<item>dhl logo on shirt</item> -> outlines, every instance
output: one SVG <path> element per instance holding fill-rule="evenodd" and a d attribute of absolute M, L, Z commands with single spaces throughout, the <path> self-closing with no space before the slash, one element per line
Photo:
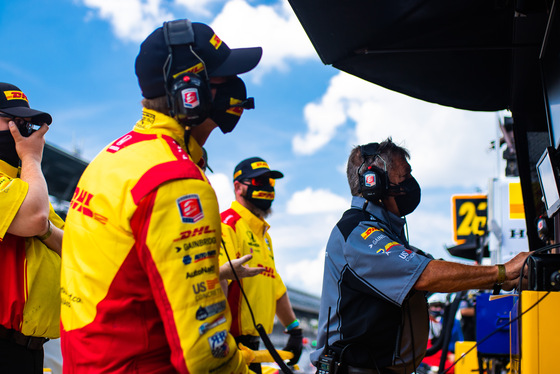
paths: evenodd
<path fill-rule="evenodd" d="M 390 242 L 383 248 L 379 249 L 376 253 L 386 253 L 390 251 L 393 247 L 398 246 L 401 244 L 397 242 Z"/>
<path fill-rule="evenodd" d="M 7 100 L 24 100 L 28 103 L 28 99 L 24 93 L 20 91 L 5 91 L 3 92 Z"/>
<path fill-rule="evenodd" d="M 275 196 L 275 193 L 273 192 L 261 191 L 254 191 L 252 195 L 253 198 L 267 200 L 274 200 Z"/>
<path fill-rule="evenodd" d="M 202 62 L 199 62 L 199 63 L 191 67 L 177 73 L 173 75 L 173 78 L 175 78 L 184 73 L 192 73 L 197 74 L 204 70 L 204 66 Z"/>
<path fill-rule="evenodd" d="M 70 209 L 76 210 L 76 211 L 85 215 L 85 216 L 93 218 L 98 221 L 102 224 L 105 225 L 108 220 L 108 218 L 101 215 L 92 211 L 90 205 L 92 199 L 94 195 L 84 190 L 77 187 L 70 203 Z"/>
<path fill-rule="evenodd" d="M 252 169 L 265 168 L 269 168 L 267 163 L 263 161 L 258 161 L 251 164 Z"/>
<path fill-rule="evenodd" d="M 222 42 L 220 38 L 215 34 L 214 34 L 210 40 L 210 42 L 214 47 L 217 50 L 221 46 Z"/>
<path fill-rule="evenodd" d="M 363 237 L 364 241 L 365 240 L 373 233 L 377 231 L 381 231 L 383 230 L 373 227 L 371 227 L 369 228 L 360 235 Z"/>
<path fill-rule="evenodd" d="M 173 242 L 176 242 L 181 240 L 188 239 L 188 238 L 205 234 L 215 233 L 215 229 L 210 229 L 209 225 L 203 227 L 198 227 L 194 229 L 190 230 L 187 230 L 180 233 L 180 237 L 173 240 Z"/>
<path fill-rule="evenodd" d="M 261 273 L 261 275 L 272 278 L 275 278 L 275 273 L 274 268 L 265 266 L 261 265 L 263 264 L 259 264 L 256 266 L 262 268 L 266 269 Z"/>

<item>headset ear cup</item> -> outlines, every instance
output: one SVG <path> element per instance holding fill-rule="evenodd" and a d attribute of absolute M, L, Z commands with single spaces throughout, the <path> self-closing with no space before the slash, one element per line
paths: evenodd
<path fill-rule="evenodd" d="M 172 83 L 170 90 L 170 94 L 172 98 L 173 113 L 178 121 L 184 125 L 189 126 L 197 126 L 210 116 L 212 105 L 212 96 L 210 87 L 208 82 L 193 73 L 183 73 L 175 78 Z"/>
<path fill-rule="evenodd" d="M 384 198 L 388 192 L 388 180 L 387 173 L 383 170 L 375 166 L 371 166 L 359 177 L 361 192 L 363 197 L 367 200 L 372 201 Z"/>

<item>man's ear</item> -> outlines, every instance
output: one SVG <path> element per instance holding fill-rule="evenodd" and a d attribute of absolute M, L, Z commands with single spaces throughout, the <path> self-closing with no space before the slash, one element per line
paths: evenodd
<path fill-rule="evenodd" d="M 234 191 L 236 196 L 239 195 L 244 195 L 246 187 L 244 184 L 238 181 L 234 181 Z"/>

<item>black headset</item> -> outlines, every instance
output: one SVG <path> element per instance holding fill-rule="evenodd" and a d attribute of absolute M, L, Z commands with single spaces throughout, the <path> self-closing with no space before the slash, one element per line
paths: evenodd
<path fill-rule="evenodd" d="M 380 157 L 378 152 L 379 144 L 377 143 L 370 143 L 365 145 L 360 145 L 360 150 L 362 157 L 362 163 L 358 169 L 359 191 L 366 200 L 371 201 L 376 201 L 385 197 L 389 191 L 389 180 L 386 169 L 386 163 L 384 170 L 376 166 L 368 166 L 365 171 L 361 174 L 361 170 L 366 162 L 368 157 Z"/>
<path fill-rule="evenodd" d="M 211 115 L 212 103 L 212 97 L 209 79 L 204 61 L 193 51 L 194 37 L 191 21 L 186 19 L 182 19 L 168 22 L 164 22 L 163 27 L 164 38 L 169 51 L 168 57 L 164 65 L 163 70 L 166 94 L 170 113 L 170 116 L 178 120 L 181 124 L 192 127 L 198 125 Z M 173 47 L 179 45 L 188 47 L 193 55 L 199 60 L 203 67 L 204 73 L 204 77 L 194 72 L 185 71 L 172 75 L 171 71 L 173 59 Z"/>

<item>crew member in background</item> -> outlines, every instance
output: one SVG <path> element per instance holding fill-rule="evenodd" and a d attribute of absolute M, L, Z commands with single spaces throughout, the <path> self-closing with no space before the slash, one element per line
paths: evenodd
<path fill-rule="evenodd" d="M 156 373 L 248 373 L 248 368 L 229 331 L 232 316 L 219 283 L 218 258 L 221 234 L 219 210 L 215 193 L 202 170 L 202 147 L 213 130 L 218 127 L 225 133 L 232 131 L 245 108 L 249 108 L 244 82 L 237 75 L 253 69 L 259 62 L 262 52 L 261 48 L 230 49 L 207 25 L 177 19 L 157 28 L 142 44 L 134 66 L 144 100 L 142 117 L 132 130 L 104 148 L 88 166 L 79 182 L 70 205 L 63 247 L 65 252 L 62 263 L 62 349 L 65 373 Z"/>
<path fill-rule="evenodd" d="M 63 221 L 54 211 L 49 202 L 47 185 L 41 170 L 41 164 L 45 135 L 52 120 L 49 114 L 30 108 L 27 96 L 15 85 L 0 82 L 0 210 L 0 288 L 0 374 L 43 374 L 43 345 L 47 340 L 59 337 L 60 301 L 60 261 Z M 31 123 L 41 127 L 35 132 Z"/>
<path fill-rule="evenodd" d="M 220 264 L 227 264 L 229 258 L 233 260 L 249 254 L 253 256 L 246 266 L 265 268 L 261 275 L 240 280 L 241 285 L 236 281 L 230 281 L 228 288 L 228 300 L 233 316 L 231 331 L 237 341 L 254 350 L 259 349 L 259 334 L 254 325 L 248 306 L 241 293 L 240 286 L 245 290 L 257 324 L 262 324 L 267 334 L 272 332 L 275 314 L 286 330 L 285 331 L 289 336 L 287 344 L 284 350 L 294 352 L 294 357 L 287 363 L 294 366 L 299 360 L 302 349 L 302 332 L 288 297 L 287 290 L 280 276 L 276 271 L 271 239 L 268 233 L 269 225 L 264 219 L 271 213 L 271 205 L 275 196 L 274 186 L 276 179 L 284 177 L 280 171 L 271 170 L 263 158 L 253 157 L 241 161 L 235 168 L 233 177 L 235 198 L 230 208 L 222 213 L 222 236 L 225 247 L 220 253 Z M 261 373 L 260 364 L 251 364 L 250 369 L 257 373 Z"/>
<path fill-rule="evenodd" d="M 329 357 L 342 365 L 342 373 L 403 373 L 412 373 L 420 363 L 425 354 L 428 336 L 428 310 L 424 291 L 445 293 L 471 289 L 492 289 L 496 283 L 509 291 L 517 285 L 519 274 L 528 253 L 521 253 L 504 265 L 488 266 L 474 266 L 438 260 L 409 245 L 404 229 L 405 219 L 401 218 L 413 212 L 420 202 L 420 187 L 411 174 L 408 151 L 392 142 L 390 138 L 380 143 L 373 143 L 353 148 L 348 159 L 347 176 L 352 196 L 351 209 L 345 212 L 332 231 L 326 249 L 318 334 L 318 348 L 310 357 L 315 366 Z"/>

